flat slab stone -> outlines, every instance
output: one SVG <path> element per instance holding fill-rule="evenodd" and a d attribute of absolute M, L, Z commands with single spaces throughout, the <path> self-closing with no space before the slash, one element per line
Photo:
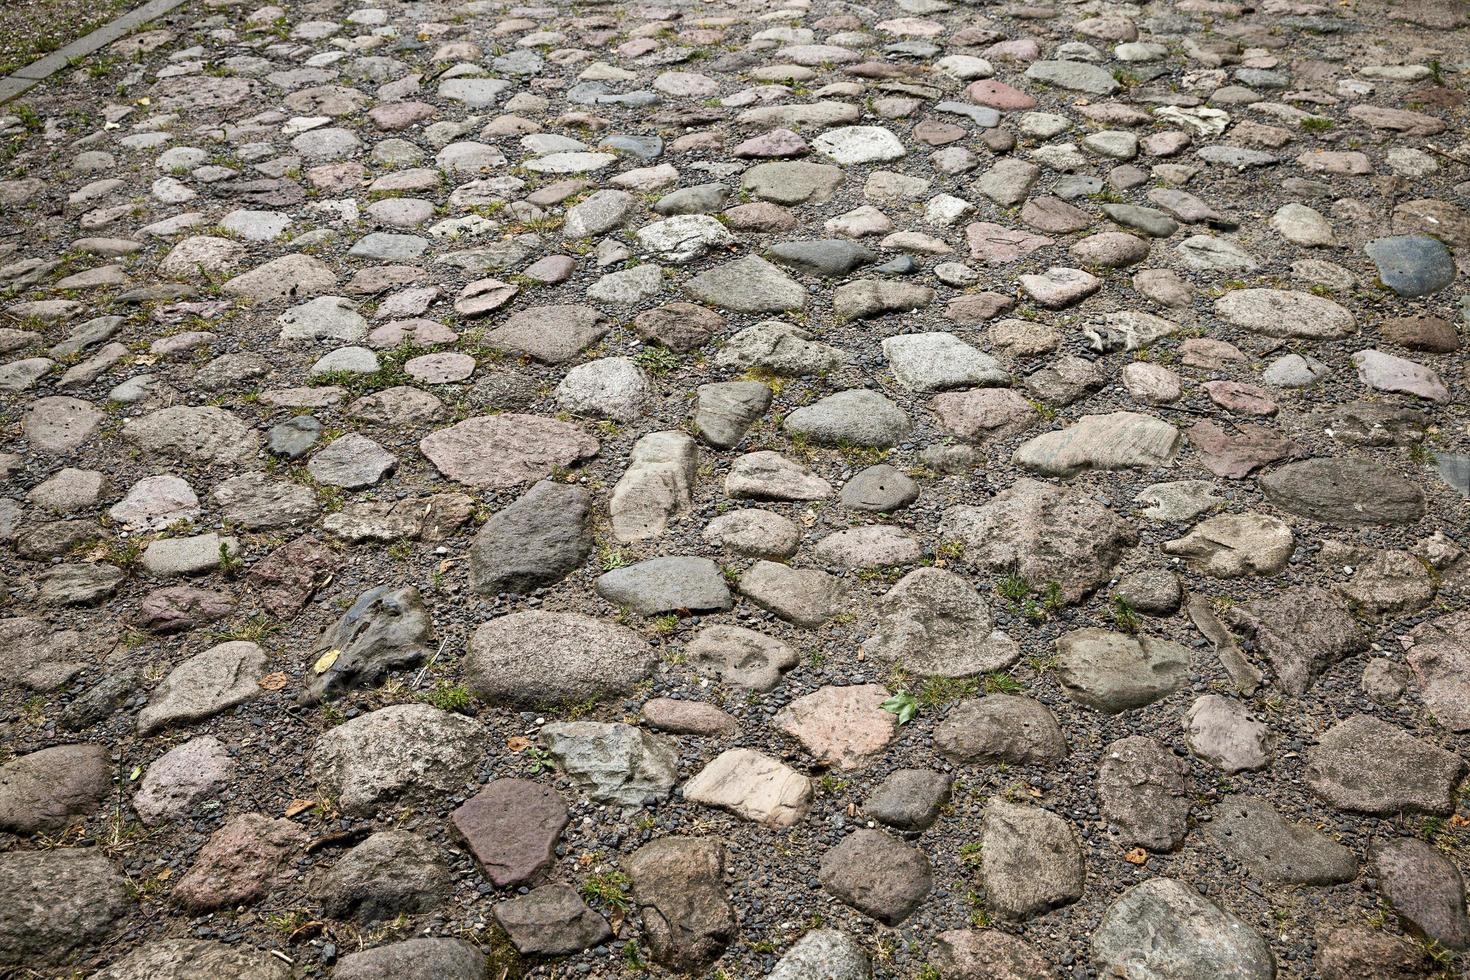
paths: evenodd
<path fill-rule="evenodd" d="M 486 701 L 530 706 L 580 703 L 628 691 L 651 671 L 656 657 L 653 650 L 635 631 L 581 614 L 527 610 L 501 616 L 479 626 L 468 641 L 464 664 L 467 685 Z"/>
<path fill-rule="evenodd" d="M 1350 527 L 1383 524 L 1407 524 L 1418 520 L 1425 514 L 1426 504 L 1422 489 L 1378 462 L 1359 456 L 1308 459 L 1282 466 L 1263 476 L 1259 481 L 1268 501 L 1284 511 L 1328 524 Z"/>
<path fill-rule="evenodd" d="M 515 354 L 523 354 L 548 364 L 559 364 L 570 360 L 603 338 L 612 326 L 601 312 L 594 307 L 579 305 L 554 305 L 527 308 L 513 314 L 485 335 L 485 344 Z"/>
<path fill-rule="evenodd" d="M 897 729 L 896 716 L 880 707 L 889 697 L 889 691 L 880 684 L 827 686 L 792 701 L 771 720 L 775 727 L 800 742 L 819 764 L 845 770 L 860 770 L 878 761 Z"/>
<path fill-rule="evenodd" d="M 1107 908 L 1092 938 L 1092 959 L 1100 974 L 1167 977 L 1226 976 L 1240 980 L 1272 980 L 1276 975 L 1275 961 L 1265 941 L 1244 920 L 1202 896 L 1190 885 L 1168 878 L 1155 878 L 1128 889 Z"/>
<path fill-rule="evenodd" d="M 1238 289 L 1229 291 L 1214 303 L 1216 314 L 1231 324 L 1272 337 L 1323 340 L 1341 339 L 1356 331 L 1356 321 L 1352 314 L 1334 301 L 1309 293 L 1268 289 Z"/>
<path fill-rule="evenodd" d="M 470 486 L 494 490 L 531 483 L 551 475 L 555 469 L 571 465 L 596 455 L 600 447 L 598 441 L 575 425 L 535 415 L 507 414 L 471 418 L 430 434 L 418 442 L 420 450 L 445 477 Z"/>
<path fill-rule="evenodd" d="M 973 764 L 1052 765 L 1067 757 L 1067 746 L 1057 719 L 1046 706 L 1033 699 L 1014 695 L 997 694 L 962 702 L 951 709 L 935 733 L 935 748 L 947 759 L 957 764 Z"/>
<path fill-rule="evenodd" d="M 750 749 L 736 748 L 721 753 L 685 784 L 682 790 L 684 798 L 692 802 L 728 809 L 742 817 L 771 827 L 787 827 L 798 823 L 808 812 L 813 796 L 811 780 L 776 760 Z"/>
<path fill-rule="evenodd" d="M 1470 731 L 1470 612 L 1453 612 L 1417 626 L 1399 639 L 1406 652 L 1406 659 L 1418 682 L 1421 697 L 1437 722 L 1452 731 Z"/>
<path fill-rule="evenodd" d="M 1243 795 L 1232 795 L 1221 800 L 1205 827 L 1213 840 L 1231 859 L 1244 865 L 1257 877 L 1271 885 L 1330 885 L 1354 880 L 1358 871 L 1358 861 L 1351 850 L 1311 827 L 1287 819 L 1267 801 Z"/>
<path fill-rule="evenodd" d="M 1013 457 L 1017 465 L 1030 470 L 1056 476 L 1071 476 L 1085 470 L 1110 470 L 1168 465 L 1182 444 L 1182 436 L 1173 425 L 1151 416 L 1130 412 L 1116 412 L 1105 415 L 1086 415 L 1067 428 L 1038 436 L 1020 446 Z"/>
<path fill-rule="evenodd" d="M 1187 682 L 1190 657 L 1187 649 L 1172 641 L 1146 636 L 1132 636 L 1095 628 L 1088 628 L 1065 633 L 1056 641 L 1059 680 L 1065 692 L 1076 701 L 1100 711 L 1115 713 L 1145 706 L 1182 688 Z"/>
<path fill-rule="evenodd" d="M 653 616 L 670 612 L 706 612 L 728 610 L 734 603 L 721 570 L 711 559 L 675 556 L 652 559 L 607 572 L 597 579 L 595 585 L 598 594 L 612 603 L 643 616 Z"/>
<path fill-rule="evenodd" d="M 806 303 L 806 290 L 776 266 L 756 256 L 746 256 L 701 273 L 684 284 L 684 291 L 696 301 L 715 307 L 745 313 L 778 312 L 803 309 Z"/>
<path fill-rule="evenodd" d="M 552 787 L 526 779 L 495 779 L 451 814 L 450 819 L 455 829 L 465 840 L 484 874 L 498 887 L 516 885 L 533 880 L 555 861 L 554 848 L 569 820 L 567 807 Z"/>
<path fill-rule="evenodd" d="M 1465 765 L 1460 756 L 1412 736 L 1384 720 L 1357 714 L 1331 727 L 1308 752 L 1304 778 L 1311 790 L 1334 807 L 1355 812 L 1383 815 L 1402 812 L 1448 814 L 1454 809 L 1454 788 Z"/>
<path fill-rule="evenodd" d="M 1008 918 L 1023 918 L 1074 902 L 1081 897 L 1085 877 L 1083 855 L 1077 831 L 1064 819 L 1040 807 L 1013 803 L 994 797 L 986 804 L 983 814 L 981 877 L 986 889 L 987 905 Z"/>

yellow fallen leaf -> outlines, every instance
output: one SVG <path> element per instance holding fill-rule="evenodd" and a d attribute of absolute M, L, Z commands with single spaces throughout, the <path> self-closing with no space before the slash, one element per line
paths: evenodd
<path fill-rule="evenodd" d="M 330 650 L 316 661 L 313 668 L 315 673 L 321 674 L 330 669 L 339 657 L 341 652 L 340 649 L 335 648 Z"/>

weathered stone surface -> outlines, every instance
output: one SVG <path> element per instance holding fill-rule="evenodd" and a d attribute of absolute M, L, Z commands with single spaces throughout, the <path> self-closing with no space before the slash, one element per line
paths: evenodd
<path fill-rule="evenodd" d="M 1308 752 L 1304 781 L 1319 796 L 1340 809 L 1372 814 L 1407 812 L 1446 814 L 1453 809 L 1453 788 L 1465 765 L 1459 756 L 1414 737 L 1392 724 L 1364 715 L 1355 715 L 1331 727 Z"/>
<path fill-rule="evenodd" d="M 950 797 L 952 780 L 949 775 L 925 769 L 901 769 L 892 773 L 864 802 L 863 811 L 866 815 L 898 829 L 908 831 L 921 831 L 929 828 L 936 820 L 941 809 Z"/>
<path fill-rule="evenodd" d="M 1184 557 L 1196 571 L 1218 578 L 1233 578 L 1248 575 L 1273 575 L 1285 568 L 1295 547 L 1295 538 L 1287 524 L 1267 515 L 1248 513 L 1221 515 L 1204 520 L 1183 537 L 1163 544 L 1164 553 Z"/>
<path fill-rule="evenodd" d="M 538 741 L 560 764 L 574 784 L 594 800 L 631 806 L 649 805 L 667 796 L 677 778 L 677 745 L 668 738 L 647 733 L 627 725 L 583 721 L 554 723 L 542 726 Z"/>
<path fill-rule="evenodd" d="M 583 615 L 532 610 L 513 613 L 490 620 L 475 631 L 468 642 L 464 666 L 467 685 L 488 702 L 524 705 L 578 703 L 628 691 L 651 671 L 655 657 L 649 645 L 633 631 Z"/>
<path fill-rule="evenodd" d="M 1218 695 L 1204 695 L 1194 702 L 1184 720 L 1186 742 L 1194 754 L 1224 772 L 1232 773 L 1265 767 L 1270 761 L 1268 729 L 1265 724 L 1251 717 L 1244 705 Z"/>
<path fill-rule="evenodd" d="M 1351 850 L 1312 828 L 1286 819 L 1267 801 L 1234 794 L 1222 800 L 1205 826 L 1216 843 L 1231 859 L 1244 865 L 1265 882 L 1274 885 L 1326 885 L 1350 881 L 1357 875 L 1358 863 Z"/>
<path fill-rule="evenodd" d="M 1150 737 L 1131 736 L 1116 741 L 1108 746 L 1098 773 L 1098 792 L 1109 827 L 1124 847 L 1140 846 L 1155 851 L 1172 851 L 1181 845 L 1187 832 L 1191 801 L 1188 765 Z"/>
<path fill-rule="evenodd" d="M 1275 961 L 1266 943 L 1244 920 L 1202 896 L 1189 885 L 1169 878 L 1156 878 L 1130 888 L 1109 906 L 1092 938 L 1092 958 L 1101 974 L 1177 977 L 1210 975 L 1252 980 L 1271 980 L 1276 974 Z"/>
<path fill-rule="evenodd" d="M 596 455 L 600 448 L 598 441 L 571 424 L 533 415 L 506 414 L 471 418 L 430 434 L 420 441 L 419 449 L 445 477 L 470 486 L 487 490 L 504 489 L 544 479 L 560 467 L 566 467 Z"/>
<path fill-rule="evenodd" d="M 859 942 L 847 934 L 834 929 L 812 929 L 790 947 L 765 980 L 815 980 L 820 977 L 830 980 L 871 980 L 873 974 L 869 957 Z"/>
<path fill-rule="evenodd" d="M 1407 652 L 1405 659 L 1413 671 L 1425 704 L 1439 723 L 1452 731 L 1470 731 L 1470 613 L 1454 612 L 1417 626 L 1399 640 Z"/>
<path fill-rule="evenodd" d="M 966 559 L 996 575 L 1018 575 L 1035 589 L 1054 581 L 1067 601 L 1076 602 L 1107 581 L 1124 547 L 1137 541 L 1137 532 L 1107 508 L 1095 502 L 1090 496 L 1030 480 L 1018 480 L 1014 485 L 980 506 L 959 505 L 946 511 L 940 525 L 941 536 L 964 543 Z"/>
<path fill-rule="evenodd" d="M 914 674 L 927 676 L 962 677 L 1009 668 L 1020 656 L 1019 646 L 1005 632 L 995 629 L 987 602 L 959 575 L 937 568 L 920 568 L 904 576 L 880 601 L 877 628 L 863 646 L 868 655 L 894 664 Z"/>
<path fill-rule="evenodd" d="M 942 977 L 953 977 L 966 980 L 1050 980 L 1054 975 L 1051 965 L 1045 956 L 1024 941 L 995 929 L 979 930 L 952 930 L 938 935 L 930 951 L 928 962 L 940 971 Z"/>
<path fill-rule="evenodd" d="M 310 893 L 322 906 L 322 911 L 334 918 L 349 918 L 366 923 L 379 923 L 437 907 L 450 894 L 450 873 L 431 842 L 404 830 L 380 830 L 346 853 L 310 887 Z"/>
<path fill-rule="evenodd" d="M 606 921 L 586 905 L 571 886 L 561 884 L 551 884 L 533 890 L 527 894 L 498 904 L 494 910 L 495 919 L 505 931 L 519 953 L 532 955 L 563 955 L 580 952 L 610 938 L 612 933 Z"/>
<path fill-rule="evenodd" d="M 171 749 L 148 766 L 131 803 L 144 825 L 154 826 L 188 815 L 197 808 L 207 810 L 219 806 L 214 800 L 228 784 L 235 771 L 236 764 L 223 743 L 216 736 L 206 735 L 185 742 Z"/>
<path fill-rule="evenodd" d="M 780 640 L 740 626 L 720 624 L 704 628 L 687 647 L 686 653 L 691 669 L 712 673 L 724 682 L 758 690 L 769 690 L 779 684 L 783 672 L 792 668 L 799 662 L 799 656 L 790 646 Z"/>
<path fill-rule="evenodd" d="M 391 589 L 387 586 L 378 586 L 360 595 L 338 621 L 325 630 L 312 648 L 316 674 L 301 695 L 302 703 L 311 704 L 354 688 L 375 685 L 391 670 L 420 665 L 430 655 L 434 637 L 430 617 L 417 587 Z M 330 655 L 332 661 L 321 668 L 322 659 Z"/>
<path fill-rule="evenodd" d="M 524 779 L 504 778 L 491 781 L 477 794 L 454 811 L 450 819 L 455 829 L 465 840 L 485 875 L 499 888 L 534 880 L 553 863 L 555 846 L 569 819 L 567 807 L 552 787 Z"/>
<path fill-rule="evenodd" d="M 923 852 L 879 831 L 860 828 L 824 855 L 819 875 L 823 887 L 842 901 L 887 925 L 896 925 L 908 917 L 928 895 L 933 886 L 931 866 Z"/>
<path fill-rule="evenodd" d="M 23 837 L 37 832 L 59 830 L 76 818 L 84 818 L 94 813 L 112 787 L 109 754 L 102 745 L 61 745 L 24 754 L 0 767 L 0 829 Z"/>
<path fill-rule="evenodd" d="M 842 580 L 817 569 L 797 569 L 771 561 L 758 561 L 741 576 L 738 583 L 740 593 L 762 608 L 795 625 L 810 628 L 818 627 L 836 615 L 847 598 L 847 587 Z"/>
<path fill-rule="evenodd" d="M 544 479 L 490 518 L 480 529 L 470 550 L 470 578 L 474 591 L 487 596 L 501 593 L 524 594 L 556 583 L 584 563 L 593 545 L 589 523 L 590 501 L 584 488 Z"/>
<path fill-rule="evenodd" d="M 132 904 L 128 898 L 125 880 L 99 849 L 65 848 L 39 851 L 11 851 L 0 855 L 0 966 L 17 969 L 59 962 L 76 953 L 100 944 Z"/>
<path fill-rule="evenodd" d="M 266 655 L 260 647 L 250 641 L 230 641 L 211 648 L 183 662 L 165 677 L 139 715 L 139 731 L 145 734 L 170 726 L 201 720 L 257 697 L 263 692 L 258 684 L 265 671 Z"/>
<path fill-rule="evenodd" d="M 596 580 L 595 587 L 599 595 L 615 605 L 644 616 L 652 616 L 670 612 L 698 612 L 721 611 L 731 608 L 733 601 L 723 575 L 717 565 L 709 559 L 692 557 L 670 556 L 652 559 L 604 573 Z"/>
<path fill-rule="evenodd" d="M 955 764 L 1027 764 L 1052 765 L 1067 757 L 1067 746 L 1061 728 L 1052 712 L 1044 705 L 1032 699 L 1013 695 L 997 694 L 961 703 L 952 708 L 935 733 L 935 750 Z"/>
<path fill-rule="evenodd" d="M 200 977 L 230 977 L 236 980 L 290 980 L 290 967 L 268 953 L 252 948 L 199 939 L 164 939 L 144 945 L 92 976 L 101 980 L 189 980 Z"/>
<path fill-rule="evenodd" d="M 1085 876 L 1082 850 L 1076 830 L 1064 819 L 1040 807 L 1016 804 L 994 797 L 986 804 L 983 817 L 981 878 L 985 886 L 988 905 L 1006 917 L 1023 918 L 1074 902 L 1081 897 Z"/>
<path fill-rule="evenodd" d="M 475 721 L 421 704 L 395 705 L 368 712 L 328 730 L 316 740 L 308 761 L 309 774 L 321 791 L 331 794 L 345 814 L 368 814 L 381 805 L 424 794 L 457 792 L 484 753 L 482 730 Z"/>
<path fill-rule="evenodd" d="M 1307 691 L 1320 675 L 1338 661 L 1367 647 L 1368 641 L 1342 602 L 1326 590 L 1310 586 L 1286 590 L 1231 609 L 1226 613 L 1225 620 L 1238 634 L 1251 640 L 1270 662 L 1281 687 L 1289 693 L 1299 695 Z"/>
<path fill-rule="evenodd" d="M 1016 450 L 1015 461 L 1018 466 L 1048 475 L 1068 477 L 1085 470 L 1109 470 L 1166 465 L 1171 461 L 1182 443 L 1182 437 L 1174 426 L 1153 417 L 1130 412 L 1118 412 L 1105 415 L 1086 415 L 1070 427 L 1041 435 L 1025 443 Z"/>
<path fill-rule="evenodd" d="M 191 911 L 197 913 L 223 907 L 250 904 L 264 896 L 270 888 L 283 882 L 290 874 L 289 864 L 309 840 L 305 831 L 290 820 L 270 818 L 258 812 L 237 816 L 213 834 L 198 855 L 190 871 L 178 882 L 172 893 L 174 899 Z"/>
<path fill-rule="evenodd" d="M 1418 839 L 1399 839 L 1377 844 L 1373 850 L 1372 860 L 1382 891 L 1397 912 L 1414 930 L 1445 948 L 1460 951 L 1470 947 L 1470 919 L 1466 913 L 1464 881 L 1454 863 L 1431 844 Z"/>
<path fill-rule="evenodd" d="M 1146 636 L 1135 637 L 1096 628 L 1088 628 L 1065 633 L 1056 642 L 1059 681 L 1067 694 L 1079 702 L 1100 711 L 1115 713 L 1145 706 L 1183 687 L 1187 681 L 1189 654 L 1187 649 L 1172 641 Z"/>
<path fill-rule="evenodd" d="M 799 741 L 820 765 L 852 770 L 865 768 L 877 761 L 896 732 L 896 716 L 880 707 L 889 697 L 887 689 L 877 684 L 826 686 L 791 702 L 771 720 L 774 726 Z"/>
<path fill-rule="evenodd" d="M 163 409 L 125 422 L 122 432 L 123 438 L 146 452 L 177 461 L 217 465 L 235 464 L 254 456 L 259 450 L 259 435 L 229 411 L 220 408 L 177 406 Z"/>
<path fill-rule="evenodd" d="M 609 504 L 614 535 L 621 541 L 630 542 L 659 537 L 667 531 L 671 523 L 686 514 L 692 508 L 692 492 L 698 460 L 698 449 L 693 439 L 680 431 L 652 432 L 634 444 L 628 468 L 615 486 Z M 585 549 L 578 562 L 587 555 Z"/>
<path fill-rule="evenodd" d="M 796 825 L 806 814 L 814 797 L 810 779 L 776 760 L 749 749 L 735 748 L 721 753 L 681 788 L 684 798 L 693 802 L 725 808 L 745 818 L 774 828 Z"/>
<path fill-rule="evenodd" d="M 413 976 L 433 977 L 437 980 L 481 980 L 486 971 L 486 959 L 479 949 L 463 940 L 446 938 L 415 938 L 385 945 L 343 956 L 332 975 L 341 980 L 391 980 Z"/>
<path fill-rule="evenodd" d="M 698 970 L 720 956 L 737 931 L 736 916 L 725 895 L 723 883 L 724 849 L 713 839 L 664 838 L 645 845 L 629 857 L 624 865 L 633 883 L 633 897 L 640 910 L 651 953 L 656 960 L 676 970 Z"/>

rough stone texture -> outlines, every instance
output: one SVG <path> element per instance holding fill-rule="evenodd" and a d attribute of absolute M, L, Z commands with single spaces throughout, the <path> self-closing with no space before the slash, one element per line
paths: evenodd
<path fill-rule="evenodd" d="M 1186 834 L 1191 802 L 1188 765 L 1151 738 L 1132 736 L 1114 742 L 1108 746 L 1098 773 L 1098 791 L 1109 826 L 1125 847 L 1139 846 L 1155 851 L 1172 851 L 1182 843 Z"/>
<path fill-rule="evenodd" d="M 307 766 L 314 782 L 325 792 L 330 793 L 345 813 L 370 813 L 375 807 L 420 793 L 445 793 L 458 789 L 483 752 L 480 741 L 480 726 L 471 720 L 423 705 L 395 705 L 364 714 L 331 729 L 317 739 Z"/>
<path fill-rule="evenodd" d="M 823 857 L 819 873 L 822 886 L 842 901 L 887 925 L 896 925 L 908 917 L 932 889 L 932 874 L 929 861 L 923 853 L 880 831 L 861 829 L 852 833 Z"/>
<path fill-rule="evenodd" d="M 11 851 L 0 855 L 0 965 L 7 967 L 33 967 L 63 960 L 70 955 L 100 943 L 130 906 L 124 879 L 109 860 L 96 849 L 61 849 L 44 851 Z"/>
<path fill-rule="evenodd" d="M 541 481 L 505 508 L 495 513 L 481 528 L 470 551 L 470 572 L 473 588 L 481 594 L 526 593 L 559 581 L 583 563 L 593 546 L 588 525 L 590 505 L 585 489 L 552 481 Z"/>
<path fill-rule="evenodd" d="M 683 787 L 683 798 L 699 803 L 726 808 L 745 818 L 770 826 L 782 827 L 794 825 L 805 816 L 813 796 L 811 782 L 799 773 L 775 760 L 748 749 L 730 749 L 714 759 Z"/>
<path fill-rule="evenodd" d="M 579 614 L 527 611 L 496 618 L 480 626 L 469 640 L 465 664 L 467 684 L 485 700 L 512 704 L 575 703 L 628 690 L 651 670 L 655 656 L 648 644 L 632 631 Z"/>
<path fill-rule="evenodd" d="M 111 768 L 107 750 L 100 745 L 62 745 L 25 754 L 0 767 L 0 829 L 25 837 L 37 831 L 58 831 L 75 818 L 84 818 L 95 812 L 111 788 Z"/>
<path fill-rule="evenodd" d="M 1275 960 L 1265 942 L 1245 921 L 1204 897 L 1187 884 L 1168 878 L 1157 878 L 1132 887 L 1108 908 L 1092 938 L 1092 958 L 1100 972 L 1126 976 L 1221 976 L 1251 980 L 1269 980 L 1276 975 Z"/>
<path fill-rule="evenodd" d="M 533 880 L 553 862 L 555 846 L 569 819 L 566 807 L 555 791 L 549 787 L 525 779 L 496 779 L 451 814 L 451 824 L 465 840 L 485 875 L 499 888 Z"/>
<path fill-rule="evenodd" d="M 1030 480 L 1022 480 L 981 506 L 958 505 L 946 511 L 940 528 L 942 536 L 964 542 L 966 558 L 997 575 L 1016 574 L 1033 586 L 1056 581 L 1067 601 L 1076 602 L 1108 580 L 1124 546 L 1135 543 L 1137 532 L 1108 509 L 1083 494 Z"/>
<path fill-rule="evenodd" d="M 1452 790 L 1465 765 L 1459 756 L 1411 736 L 1395 726 L 1369 716 L 1356 715 L 1331 727 L 1308 753 L 1304 781 L 1320 797 L 1340 809 L 1372 814 L 1400 812 L 1447 813 L 1453 808 Z"/>
<path fill-rule="evenodd" d="M 656 960 L 676 970 L 697 970 L 720 955 L 737 930 L 735 914 L 724 894 L 723 875 L 725 862 L 723 846 L 711 840 L 669 837 L 644 845 L 626 860 L 625 866 L 633 884 L 633 896 L 641 912 L 650 950 Z"/>

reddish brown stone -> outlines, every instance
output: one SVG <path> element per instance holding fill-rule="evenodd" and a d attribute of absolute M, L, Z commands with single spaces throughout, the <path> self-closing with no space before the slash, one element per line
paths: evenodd
<path fill-rule="evenodd" d="M 735 718 L 716 706 L 703 702 L 679 700 L 667 698 L 654 698 L 645 703 L 642 710 L 644 718 L 650 725 L 663 730 L 682 734 L 711 735 L 734 734 L 740 727 Z"/>
<path fill-rule="evenodd" d="M 487 877 L 499 888 L 532 880 L 552 863 L 556 843 L 569 820 L 567 808 L 554 789 L 546 785 L 525 779 L 497 779 L 486 785 L 481 792 L 453 812 L 451 822 L 467 843 Z"/>
<path fill-rule="evenodd" d="M 175 586 L 154 590 L 144 597 L 134 621 L 139 628 L 158 633 L 169 633 L 189 630 L 197 626 L 223 618 L 233 612 L 236 606 L 234 599 L 225 593 L 188 586 Z"/>
<path fill-rule="evenodd" d="M 1380 331 L 1384 340 L 1409 349 L 1437 353 L 1448 353 L 1459 349 L 1459 337 L 1453 324 L 1439 317 L 1423 315 L 1390 318 L 1381 325 Z"/>
<path fill-rule="evenodd" d="M 1203 387 L 1212 401 L 1226 410 L 1240 414 L 1263 416 L 1274 416 L 1277 412 L 1278 406 L 1265 389 L 1248 383 L 1217 380 L 1204 383 Z"/>
<path fill-rule="evenodd" d="M 1014 305 L 1015 301 L 1013 297 L 991 292 L 982 292 L 955 297 L 947 305 L 944 312 L 945 318 L 959 325 L 973 325 L 987 321 L 1008 310 Z"/>
<path fill-rule="evenodd" d="M 319 585 L 338 564 L 335 553 L 315 540 L 304 536 L 276 549 L 253 569 L 249 579 L 259 594 L 262 605 L 269 614 L 287 619 L 295 616 L 310 599 Z"/>
<path fill-rule="evenodd" d="M 1035 98 L 1013 87 L 992 79 L 974 81 L 965 91 L 971 101 L 1003 111 L 1027 110 L 1034 108 L 1036 104 Z"/>
<path fill-rule="evenodd" d="M 175 900 L 193 913 L 250 903 L 264 896 L 288 871 L 290 859 L 307 844 L 306 831 L 288 819 L 273 819 L 257 812 L 235 818 L 213 834 L 200 852 L 191 870 L 180 880 L 173 893 Z"/>
<path fill-rule="evenodd" d="M 1255 470 L 1269 463 L 1288 458 L 1296 452 L 1296 445 L 1286 436 L 1277 430 L 1265 426 L 1242 424 L 1230 430 L 1213 421 L 1200 421 L 1185 432 L 1198 455 L 1199 461 L 1211 472 L 1218 476 L 1234 479 L 1243 479 Z"/>

